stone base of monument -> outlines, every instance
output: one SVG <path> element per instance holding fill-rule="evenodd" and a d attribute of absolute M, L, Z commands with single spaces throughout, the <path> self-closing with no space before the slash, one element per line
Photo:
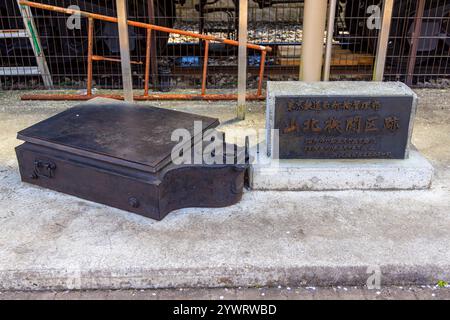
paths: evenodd
<path fill-rule="evenodd" d="M 418 101 L 417 95 L 406 85 L 398 82 L 291 82 L 267 82 L 266 132 L 266 152 L 260 152 L 251 170 L 249 179 L 251 187 L 256 190 L 404 190 L 425 189 L 430 187 L 433 174 L 433 166 L 410 144 Z"/>
<path fill-rule="evenodd" d="M 281 160 L 275 161 L 268 158 L 263 153 L 259 154 L 259 163 L 253 164 L 250 170 L 250 185 L 253 190 L 269 190 L 314 191 L 337 190 L 406 190 L 425 189 L 430 188 L 434 170 L 430 162 L 415 149 L 411 148 L 409 158 L 404 160 L 377 159 L 341 160 Z"/>

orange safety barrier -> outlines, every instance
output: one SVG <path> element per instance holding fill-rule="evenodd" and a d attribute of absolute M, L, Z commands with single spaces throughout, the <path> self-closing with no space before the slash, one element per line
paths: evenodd
<path fill-rule="evenodd" d="M 135 100 L 237 100 L 237 94 L 206 94 L 206 90 L 208 58 L 209 41 L 218 42 L 234 46 L 239 46 L 239 42 L 234 40 L 220 38 L 209 35 L 202 34 L 145 23 L 129 20 L 127 20 L 128 25 L 140 28 L 147 29 L 146 44 L 145 73 L 144 95 L 134 96 Z M 201 94 L 149 94 L 150 66 L 151 38 L 153 30 L 157 31 L 182 35 L 200 39 L 205 41 L 204 50 L 204 60 L 202 74 Z M 87 92 L 85 95 L 75 94 L 31 94 L 22 96 L 22 100 L 87 100 L 97 97 L 107 97 L 117 99 L 123 99 L 122 95 L 92 95 L 92 86 L 93 70 L 92 65 L 93 61 L 102 61 L 121 62 L 117 59 L 104 57 L 93 54 L 94 20 L 100 20 L 114 23 L 118 23 L 118 19 L 114 17 L 49 5 L 29 1 L 21 0 L 20 5 L 72 15 L 76 14 L 88 18 L 88 53 Z M 247 48 L 261 51 L 258 85 L 256 94 L 247 94 L 247 100 L 263 100 L 262 87 L 265 65 L 266 54 L 272 50 L 270 47 L 250 43 L 246 43 Z M 131 62 L 134 64 L 143 64 L 140 62 Z"/>

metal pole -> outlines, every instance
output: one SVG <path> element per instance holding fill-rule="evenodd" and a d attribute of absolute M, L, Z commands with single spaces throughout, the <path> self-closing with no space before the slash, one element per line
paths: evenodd
<path fill-rule="evenodd" d="M 87 77 L 87 95 L 90 96 L 92 95 L 92 88 L 93 68 L 93 47 L 94 25 L 94 19 L 92 18 L 88 18 L 88 56 Z"/>
<path fill-rule="evenodd" d="M 151 59 L 150 62 L 150 71 L 154 89 L 157 90 L 159 81 L 158 74 L 157 51 L 157 43 L 156 41 L 157 37 L 156 33 L 152 28 L 151 45 L 151 50 L 150 55 Z M 149 23 L 151 24 L 155 24 L 155 19 L 154 0 L 148 0 L 148 13 Z"/>
<path fill-rule="evenodd" d="M 201 94 L 204 95 L 206 94 L 207 76 L 208 58 L 209 42 L 210 41 L 206 40 L 204 46 L 204 57 L 203 66 L 202 79 L 202 83 Z"/>
<path fill-rule="evenodd" d="M 417 4 L 416 16 L 414 23 L 414 31 L 412 37 L 412 45 L 410 51 L 410 57 L 408 63 L 408 71 L 406 84 L 411 86 L 413 81 L 413 77 L 416 61 L 418 48 L 419 40 L 421 33 L 423 17 L 425 5 L 425 0 L 420 0 Z"/>
<path fill-rule="evenodd" d="M 305 81 L 320 81 L 322 73 L 323 52 L 324 44 L 324 33 L 326 21 L 327 5 L 327 0 L 305 0 L 304 9 L 303 34 L 301 60 L 300 73 L 300 80 Z"/>
<path fill-rule="evenodd" d="M 258 82 L 257 95 L 260 96 L 262 95 L 262 86 L 263 82 L 265 65 L 266 55 L 266 51 L 262 51 L 261 54 L 260 62 L 259 77 Z"/>
<path fill-rule="evenodd" d="M 387 53 L 387 49 L 389 40 L 389 36 L 391 24 L 394 0 L 383 0 L 383 9 L 381 25 L 381 29 L 379 32 L 377 50 L 373 76 L 373 81 L 383 81 L 384 72 Z"/>
<path fill-rule="evenodd" d="M 325 58 L 325 62 L 323 78 L 324 81 L 329 81 L 330 75 L 331 66 L 332 50 L 334 30 L 335 18 L 337 4 L 337 0 L 330 0 L 329 9 L 328 21 L 327 34 L 326 49 Z"/>
<path fill-rule="evenodd" d="M 247 40 L 248 0 L 239 0 L 239 31 L 238 38 L 239 36 L 238 59 L 238 90 L 237 113 L 237 118 L 241 120 L 245 120 L 246 102 L 246 91 L 247 69 L 247 45 L 246 47 Z"/>
<path fill-rule="evenodd" d="M 116 0 L 116 1 L 119 35 L 121 62 L 122 75 L 123 83 L 124 97 L 125 101 L 129 102 L 133 102 L 133 95 L 132 80 L 131 65 L 129 45 L 128 27 L 127 18 L 127 5 L 126 0 Z"/>

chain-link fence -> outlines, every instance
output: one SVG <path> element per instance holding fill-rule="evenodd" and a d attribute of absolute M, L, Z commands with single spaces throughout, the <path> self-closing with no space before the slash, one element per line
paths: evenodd
<path fill-rule="evenodd" d="M 450 0 L 396 0 L 394 6 L 385 71 L 385 79 L 390 80 L 397 80 L 418 86 L 448 86 L 450 73 Z"/>
<path fill-rule="evenodd" d="M 88 38 L 87 18 L 31 8 L 37 37 L 30 39 L 19 32 L 24 29 L 23 20 L 16 0 L 3 0 L 0 6 L 0 80 L 2 89 L 43 88 L 45 84 L 35 69 L 36 58 L 32 48 L 33 41 L 40 41 L 39 47 L 44 55 L 54 88 L 73 89 L 86 89 Z M 441 86 L 449 84 L 450 32 L 450 0 L 395 0 L 385 70 L 385 79 L 402 81 L 421 86 Z M 273 51 L 267 56 L 265 79 L 278 80 L 297 80 L 301 56 L 303 0 L 249 0 L 248 41 L 273 47 Z M 337 8 L 331 65 L 331 80 L 371 80 L 373 72 L 382 7 L 381 0 L 340 0 Z M 226 38 L 237 39 L 239 0 L 128 0 L 128 19 L 194 32 L 210 34 Z M 156 32 L 152 42 L 151 87 L 155 90 L 200 89 L 204 54 L 204 42 L 191 37 Z M 117 24 L 96 20 L 94 27 L 94 55 L 105 57 L 109 60 L 96 61 L 93 65 L 93 88 L 113 89 L 121 87 L 120 63 L 114 60 L 119 58 L 119 46 Z M 209 48 L 208 71 L 208 88 L 235 88 L 237 84 L 237 48 L 220 43 L 211 43 Z M 130 27 L 129 32 L 134 86 L 141 89 L 144 85 L 144 68 L 146 49 L 146 30 Z M 109 16 L 116 16 L 115 1 L 105 0 L 36 0 L 38 2 L 66 8 L 70 7 Z M 254 89 L 257 85 L 260 57 L 259 52 L 248 50 L 248 87 Z"/>

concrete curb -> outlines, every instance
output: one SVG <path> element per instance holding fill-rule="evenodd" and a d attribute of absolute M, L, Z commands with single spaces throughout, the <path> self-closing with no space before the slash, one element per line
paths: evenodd
<path fill-rule="evenodd" d="M 286 268 L 231 268 L 221 267 L 205 269 L 151 269 L 101 270 L 94 270 L 72 271 L 52 269 L 41 269 L 17 271 L 13 270 L 4 270 L 0 272 L 0 290 L 79 290 L 96 289 L 100 290 L 113 289 L 149 289 L 195 287 L 207 288 L 230 287 L 260 287 L 265 286 L 272 287 L 280 285 L 284 287 L 305 286 L 315 287 L 336 286 L 364 286 L 372 273 L 367 273 L 367 266 L 338 266 L 332 267 L 310 266 L 301 266 Z M 380 266 L 381 274 L 381 286 L 402 285 L 435 285 L 440 279 L 450 279 L 450 265 L 445 266 L 429 265 L 418 266 L 396 265 Z"/>

